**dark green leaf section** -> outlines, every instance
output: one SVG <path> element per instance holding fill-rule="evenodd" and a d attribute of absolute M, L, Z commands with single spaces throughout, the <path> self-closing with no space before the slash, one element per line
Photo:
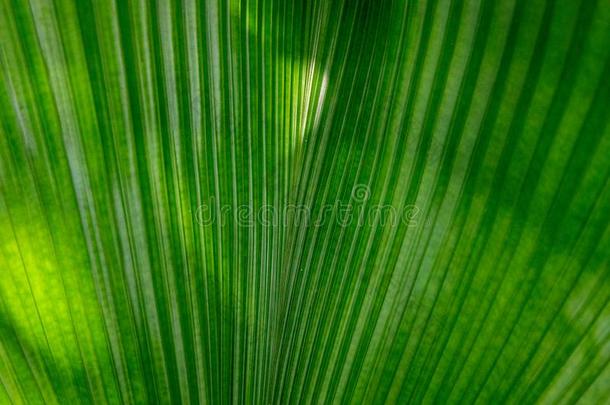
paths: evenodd
<path fill-rule="evenodd" d="M 73 403 L 604 403 L 610 400 L 610 4 L 607 0 L 294 0 L 0 0 L 0 403 L 54 404 Z"/>

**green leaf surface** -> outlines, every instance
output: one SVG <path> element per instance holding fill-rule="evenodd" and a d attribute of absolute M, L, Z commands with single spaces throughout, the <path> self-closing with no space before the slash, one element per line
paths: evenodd
<path fill-rule="evenodd" d="M 0 403 L 31 404 L 123 403 L 297 404 L 304 403 L 495 403 L 603 404 L 610 398 L 610 0 L 0 0 Z"/>

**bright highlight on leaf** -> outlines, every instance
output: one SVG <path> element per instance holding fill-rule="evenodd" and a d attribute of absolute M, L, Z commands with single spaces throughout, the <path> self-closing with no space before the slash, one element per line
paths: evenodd
<path fill-rule="evenodd" d="M 376 403 L 609 403 L 610 395 L 610 1 L 597 0 L 0 0 L 0 404 L 55 404 L 244 403 L 249 404 Z"/>

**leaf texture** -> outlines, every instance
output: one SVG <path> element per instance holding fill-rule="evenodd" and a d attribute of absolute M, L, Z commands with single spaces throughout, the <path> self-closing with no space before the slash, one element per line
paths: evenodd
<path fill-rule="evenodd" d="M 0 403 L 255 403 L 607 403 L 610 399 L 610 4 L 609 0 L 123 0 L 0 0 Z"/>

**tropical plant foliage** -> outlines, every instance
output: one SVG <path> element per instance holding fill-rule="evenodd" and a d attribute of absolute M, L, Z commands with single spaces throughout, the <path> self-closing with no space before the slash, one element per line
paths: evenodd
<path fill-rule="evenodd" d="M 0 0 L 0 403 L 257 403 L 601 403 L 610 401 L 610 6 L 609 0 Z"/>

